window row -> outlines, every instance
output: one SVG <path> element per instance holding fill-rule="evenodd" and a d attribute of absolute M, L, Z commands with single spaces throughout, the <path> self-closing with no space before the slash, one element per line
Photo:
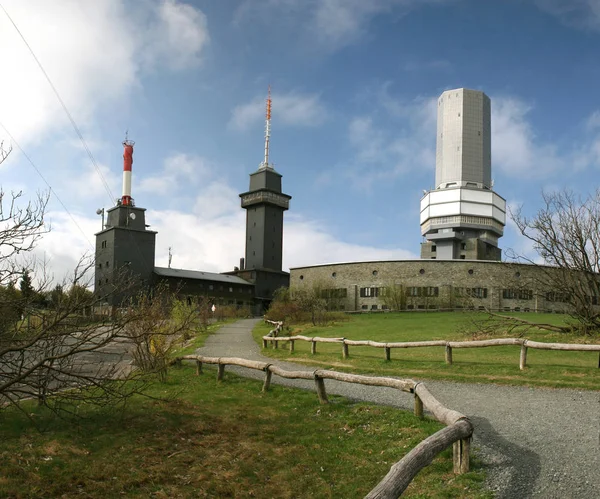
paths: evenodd
<path fill-rule="evenodd" d="M 533 299 L 533 290 L 517 289 L 503 289 L 502 294 L 503 299 L 531 300 Z"/>
<path fill-rule="evenodd" d="M 406 295 L 413 297 L 435 297 L 439 296 L 439 287 L 406 287 Z"/>

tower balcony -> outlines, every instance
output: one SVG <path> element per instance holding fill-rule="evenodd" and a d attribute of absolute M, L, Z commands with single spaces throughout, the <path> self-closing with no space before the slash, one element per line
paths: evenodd
<path fill-rule="evenodd" d="M 506 219 L 506 201 L 493 191 L 458 187 L 458 188 L 441 189 L 428 192 L 421 200 L 420 222 L 422 235 L 430 234 L 441 229 L 475 229 L 493 232 L 502 237 Z"/>
<path fill-rule="evenodd" d="M 262 204 L 269 204 L 277 206 L 285 210 L 289 210 L 289 201 L 292 197 L 282 193 L 278 193 L 268 190 L 258 190 L 240 194 L 242 208 L 246 208 L 253 205 Z"/>

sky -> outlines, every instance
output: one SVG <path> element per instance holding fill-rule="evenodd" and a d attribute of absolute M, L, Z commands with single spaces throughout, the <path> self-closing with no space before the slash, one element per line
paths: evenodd
<path fill-rule="evenodd" d="M 121 193 L 124 133 L 135 142 L 132 195 L 137 206 L 146 208 L 146 223 L 157 231 L 156 266 L 167 266 L 168 252 L 172 247 L 172 267 L 219 272 L 232 270 L 244 254 L 245 218 L 238 194 L 248 190 L 249 177 L 263 159 L 265 98 L 269 84 L 272 89 L 271 161 L 283 176 L 283 191 L 293 197 L 284 220 L 284 268 L 335 262 L 418 258 L 420 253 L 419 202 L 424 189 L 434 188 L 437 97 L 445 90 L 462 87 L 485 91 L 492 101 L 492 175 L 496 192 L 528 215 L 541 208 L 542 192 L 568 188 L 584 195 L 595 189 L 600 178 L 600 0 L 589 0 L 309 0 L 0 0 L 0 140 L 14 149 L 0 168 L 0 184 L 6 194 L 23 191 L 23 203 L 52 188 L 46 219 L 51 229 L 39 242 L 34 254 L 45 261 L 56 279 L 69 274 L 83 253 L 93 253 L 94 234 L 102 227 L 96 209 L 112 207 Z M 533 256 L 532 249 L 509 218 L 500 246 L 505 253 Z"/>

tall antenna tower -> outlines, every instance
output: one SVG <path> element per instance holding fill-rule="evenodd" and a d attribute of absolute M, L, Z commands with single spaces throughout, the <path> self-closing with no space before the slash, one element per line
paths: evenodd
<path fill-rule="evenodd" d="M 269 150 L 271 130 L 271 106 L 272 102 L 271 97 L 271 88 L 269 84 L 268 91 L 268 95 L 266 101 L 266 112 L 265 135 L 265 140 L 264 161 L 260 165 L 259 169 L 273 168 L 273 166 L 269 164 Z"/>

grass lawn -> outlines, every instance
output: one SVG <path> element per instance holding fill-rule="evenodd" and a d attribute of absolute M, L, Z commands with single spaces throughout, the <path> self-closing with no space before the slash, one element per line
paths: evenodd
<path fill-rule="evenodd" d="M 12 409 L 0 411 L 0 498 L 73 497 L 151 497 L 174 498 L 180 497 L 343 498 L 363 497 L 387 472 L 391 465 L 424 438 L 443 426 L 432 420 L 420 421 L 411 414 L 393 408 L 354 403 L 338 397 L 331 397 L 332 403 L 326 406 L 318 405 L 316 394 L 277 386 L 266 394 L 261 394 L 261 383 L 226 374 L 224 382 L 216 383 L 214 370 L 206 367 L 204 376 L 196 377 L 192 365 L 170 370 L 168 383 L 153 385 L 150 395 L 169 399 L 162 401 L 139 397 L 132 400 L 122 414 L 79 408 L 88 418 L 76 424 L 55 418 L 33 405 L 26 407 L 36 425 Z M 451 450 L 447 450 L 417 476 L 406 493 L 407 498 L 483 498 L 492 496 L 481 489 L 484 474 L 481 468 L 459 477 L 452 474 Z"/>
<path fill-rule="evenodd" d="M 446 365 L 444 359 L 444 347 L 391 349 L 391 361 L 385 361 L 384 349 L 371 347 L 349 347 L 349 359 L 342 359 L 342 345 L 318 343 L 316 355 L 310 354 L 310 342 L 295 341 L 295 352 L 289 353 L 287 343 L 281 343 L 278 351 L 270 347 L 262 352 L 272 357 L 343 370 L 420 379 L 432 379 L 457 381 L 590 389 L 600 389 L 600 370 L 598 366 L 598 352 L 547 351 L 528 349 L 527 367 L 525 371 L 519 371 L 520 346 L 513 346 L 467 349 L 453 349 L 453 365 Z M 401 313 L 348 315 L 348 320 L 325 327 L 300 326 L 292 329 L 289 334 L 302 334 L 307 336 L 342 337 L 354 340 L 370 340 L 382 342 L 420 341 L 431 340 L 451 340 L 462 341 L 474 339 L 473 335 L 466 332 L 474 318 L 486 316 L 472 312 L 433 312 L 429 313 Z M 600 338 L 591 339 L 539 330 L 529 330 L 522 337 L 536 341 L 574 343 L 586 341 L 600 343 Z M 514 313 L 510 315 L 532 321 L 560 324 L 568 317 L 556 314 Z M 258 324 L 254 331 L 255 340 L 262 346 L 261 338 L 273 327 L 267 324 Z M 513 332 L 493 337 L 515 337 L 517 333 Z"/>

